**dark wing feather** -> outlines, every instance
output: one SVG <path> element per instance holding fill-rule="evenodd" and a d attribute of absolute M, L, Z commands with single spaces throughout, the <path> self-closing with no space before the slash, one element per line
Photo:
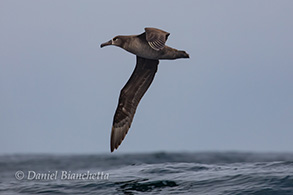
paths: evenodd
<path fill-rule="evenodd" d="M 159 62 L 158 60 L 154 60 L 142 58 L 137 56 L 137 63 L 133 73 L 128 81 L 121 91 L 120 94 L 118 106 L 115 113 L 113 123 L 111 134 L 111 152 L 118 148 L 121 143 L 126 135 L 130 127 L 137 107 L 141 99 L 151 84 L 153 80 L 156 73 Z"/>
<path fill-rule="evenodd" d="M 158 51 L 164 48 L 165 44 L 170 33 L 164 31 L 159 29 L 153 28 L 145 28 L 146 38 L 147 41 L 151 48 Z"/>

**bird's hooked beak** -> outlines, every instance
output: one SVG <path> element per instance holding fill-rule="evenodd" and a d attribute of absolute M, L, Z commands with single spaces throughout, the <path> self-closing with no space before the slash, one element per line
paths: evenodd
<path fill-rule="evenodd" d="M 109 41 L 104 43 L 103 42 L 100 46 L 101 48 L 105 46 L 112 45 L 112 40 Z"/>

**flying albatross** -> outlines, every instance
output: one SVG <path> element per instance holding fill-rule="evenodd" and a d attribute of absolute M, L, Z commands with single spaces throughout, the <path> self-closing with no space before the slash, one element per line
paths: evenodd
<path fill-rule="evenodd" d="M 181 51 L 167 46 L 165 44 L 170 33 L 154 28 L 145 28 L 145 32 L 139 35 L 121 36 L 117 36 L 112 39 L 111 40 L 100 45 L 101 48 L 105 46 L 112 45 L 120 47 L 131 53 L 135 54 L 137 59 L 136 62 L 136 66 L 130 78 L 120 92 L 118 107 L 117 108 L 114 116 L 111 134 L 111 141 L 110 148 L 112 152 L 119 147 L 126 135 L 131 125 L 137 107 L 141 99 L 151 84 L 157 71 L 159 59 L 169 59 L 169 60 L 181 58 L 189 58 L 189 55 L 185 51 Z"/>

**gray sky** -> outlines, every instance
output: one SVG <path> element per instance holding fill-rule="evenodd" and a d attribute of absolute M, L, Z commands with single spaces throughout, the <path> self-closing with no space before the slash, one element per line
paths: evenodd
<path fill-rule="evenodd" d="M 23 1 L 1 0 L 0 5 L 0 99 L 0 154 L 15 153 L 109 153 L 111 126 L 120 91 L 132 73 L 135 63 L 135 56 L 116 47 L 99 48 L 99 45 L 117 35 L 139 34 L 143 32 L 144 27 L 157 27 L 171 33 L 167 42 L 169 46 L 187 51 L 191 58 L 172 61 L 161 61 L 154 81 L 140 103 L 130 130 L 117 153 L 128 152 L 172 151 L 204 151 L 208 150 L 227 151 L 293 151 L 293 22 L 293 0 L 273 1 L 266 0 L 252 1 L 145 1 Z"/>

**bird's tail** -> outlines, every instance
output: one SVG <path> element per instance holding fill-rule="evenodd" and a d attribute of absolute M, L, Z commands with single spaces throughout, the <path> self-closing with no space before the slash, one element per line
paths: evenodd
<path fill-rule="evenodd" d="M 189 58 L 189 54 L 188 54 L 184 51 L 183 50 L 179 50 L 177 53 L 177 58 Z"/>

